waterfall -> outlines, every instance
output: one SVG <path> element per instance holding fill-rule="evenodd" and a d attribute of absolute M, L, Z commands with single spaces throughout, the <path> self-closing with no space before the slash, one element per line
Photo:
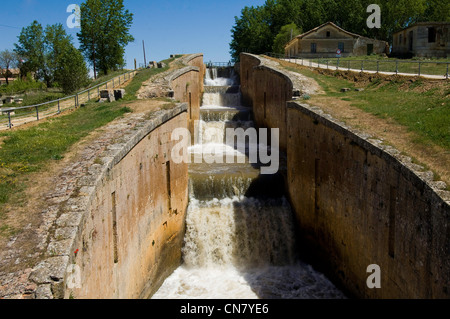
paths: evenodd
<path fill-rule="evenodd" d="M 241 104 L 241 94 L 239 93 L 233 93 L 235 94 L 227 93 L 204 93 L 203 96 L 203 105 L 206 106 L 214 106 L 217 108 L 218 106 L 222 106 L 231 107 L 229 106 L 239 107 Z"/>
<path fill-rule="evenodd" d="M 205 80 L 204 84 L 207 86 L 231 86 L 235 84 L 235 75 L 233 70 L 229 72 L 231 72 L 228 77 L 219 77 L 218 73 L 218 68 L 212 67 L 213 68 L 208 68 L 206 69 Z"/>
<path fill-rule="evenodd" d="M 301 262 L 298 255 L 299 249 L 296 244 L 295 222 L 291 208 L 284 195 L 284 179 L 280 174 L 270 175 L 261 175 L 258 166 L 248 162 L 247 154 L 240 152 L 239 145 L 226 145 L 225 130 L 229 128 L 250 128 L 254 126 L 250 109 L 241 106 L 240 88 L 233 85 L 236 80 L 218 78 L 217 69 L 208 69 L 206 73 L 205 86 L 199 131 L 198 144 L 191 147 L 190 151 L 193 157 L 199 154 L 203 156 L 203 163 L 190 164 L 190 175 L 189 188 L 190 200 L 186 220 L 186 233 L 182 250 L 183 264 L 165 282 L 152 299 L 210 299 L 305 298 L 344 298 L 343 294 L 325 277 L 310 266 Z M 239 163 L 228 164 L 224 161 L 209 161 L 209 156 L 216 158 L 230 154 L 247 160 Z M 244 149 L 249 147 L 247 140 Z M 211 147 L 215 152 L 209 153 Z"/>
<path fill-rule="evenodd" d="M 242 270 L 273 265 L 290 265 L 294 263 L 296 254 L 295 241 L 294 222 L 289 205 L 285 199 L 273 199 L 264 201 L 253 198 L 235 197 L 221 200 L 201 201 L 195 200 L 191 202 L 190 209 L 187 220 L 187 231 L 183 253 L 185 265 L 189 268 L 202 267 L 206 268 L 223 267 L 235 267 Z"/>

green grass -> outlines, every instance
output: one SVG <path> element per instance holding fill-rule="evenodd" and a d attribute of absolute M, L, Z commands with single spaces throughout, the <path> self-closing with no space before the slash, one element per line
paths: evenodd
<path fill-rule="evenodd" d="M 356 86 L 354 82 L 331 76 L 318 74 L 308 69 L 298 69 L 289 67 L 288 69 L 298 72 L 315 79 L 324 90 L 327 96 L 339 98 L 352 103 L 351 105 L 382 118 L 391 119 L 406 127 L 411 131 L 417 133 L 416 143 L 426 144 L 433 143 L 450 150 L 450 103 L 449 98 L 450 92 L 450 88 L 441 92 L 436 88 L 424 92 L 412 91 L 412 89 L 421 87 L 425 83 L 421 80 L 411 82 L 407 79 L 388 82 L 382 84 L 382 79 L 377 79 L 365 87 L 365 91 L 357 92 L 354 90 L 344 93 L 340 92 L 342 88 L 347 87 L 352 89 Z M 406 85 L 408 90 L 404 89 Z"/>
<path fill-rule="evenodd" d="M 117 77 L 126 73 L 131 70 L 118 70 L 116 71 L 112 71 L 110 72 L 106 75 L 100 75 L 95 79 L 92 80 L 87 87 L 88 88 L 95 87 L 95 86 L 100 84 L 111 80 L 116 77 Z"/>
<path fill-rule="evenodd" d="M 51 119 L 36 126 L 23 130 L 19 130 L 10 132 L 0 133 L 0 137 L 6 138 L 4 141 L 0 150 L 0 168 L 3 168 L 3 173 L 0 177 L 0 204 L 4 204 L 8 202 L 11 194 L 22 191 L 21 178 L 28 173 L 40 171 L 48 162 L 62 159 L 66 151 L 74 144 L 86 136 L 92 131 L 112 121 L 127 112 L 127 111 L 117 103 L 99 105 L 92 103 L 72 113 L 62 117 Z"/>
<path fill-rule="evenodd" d="M 28 92 L 31 91 L 38 91 L 42 90 L 46 88 L 46 85 L 43 83 L 38 81 L 34 81 L 31 77 L 26 81 L 18 80 L 14 81 L 10 81 L 9 85 L 1 85 L 0 88 L 0 95 L 5 95 L 3 96 L 11 95 Z"/>
<path fill-rule="evenodd" d="M 126 101 L 135 99 L 135 97 L 138 91 L 141 87 L 143 82 L 147 80 L 151 77 L 159 73 L 161 73 L 168 70 L 170 68 L 168 67 L 160 69 L 144 69 L 137 73 L 131 82 L 127 87 L 127 93 L 124 99 Z M 176 57 L 172 58 L 162 61 L 168 65 L 176 59 Z"/>
<path fill-rule="evenodd" d="M 127 94 L 124 100 L 108 103 L 99 104 L 91 101 L 84 107 L 64 116 L 49 119 L 35 126 L 26 129 L 1 132 L 0 137 L 1 144 L 0 153 L 0 221 L 5 217 L 2 211 L 5 204 L 20 201 L 26 201 L 23 195 L 26 186 L 27 174 L 42 171 L 47 166 L 62 159 L 71 146 L 85 137 L 91 132 L 105 125 L 126 113 L 132 112 L 126 104 L 136 99 L 136 94 L 143 82 L 155 75 L 168 69 L 163 69 L 147 69 L 139 71 L 126 89 Z M 9 233 L 7 226 L 2 226 L 0 233 Z M 168 59 L 166 64 L 175 59 Z"/>

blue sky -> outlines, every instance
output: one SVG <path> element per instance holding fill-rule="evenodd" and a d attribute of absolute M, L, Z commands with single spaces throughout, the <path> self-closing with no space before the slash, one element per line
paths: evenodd
<path fill-rule="evenodd" d="M 134 21 L 131 31 L 136 41 L 127 46 L 126 51 L 127 67 L 131 68 L 135 57 L 140 64 L 144 61 L 142 45 L 142 41 L 145 41 L 147 61 L 160 61 L 167 58 L 172 54 L 187 53 L 204 53 L 204 61 L 225 62 L 230 61 L 229 44 L 231 40 L 231 30 L 234 24 L 234 16 L 240 16 L 241 9 L 247 6 L 258 6 L 264 4 L 265 0 L 226 0 L 218 1 L 192 0 L 156 1 L 134 0 L 124 0 L 125 5 L 134 15 Z M 73 36 L 75 44 L 78 48 L 78 42 L 76 38 L 77 29 L 69 29 L 65 24 L 70 13 L 65 12 L 69 4 L 81 4 L 84 0 L 2 0 L 2 18 L 0 22 L 0 50 L 13 49 L 22 28 L 28 26 L 35 20 L 43 25 L 61 23 L 66 26 L 67 32 Z"/>

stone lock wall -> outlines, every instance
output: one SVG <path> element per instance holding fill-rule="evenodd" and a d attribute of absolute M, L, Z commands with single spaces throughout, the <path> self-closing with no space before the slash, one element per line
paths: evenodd
<path fill-rule="evenodd" d="M 189 129 L 193 136 L 194 130 L 195 122 L 200 119 L 200 105 L 201 93 L 200 88 L 201 86 L 198 81 L 200 70 L 196 67 L 186 67 L 174 73 L 170 80 L 170 85 L 174 91 L 174 96 L 175 100 L 182 102 L 186 102 L 188 105 L 188 116 L 187 120 Z"/>
<path fill-rule="evenodd" d="M 281 71 L 268 60 L 254 55 L 241 54 L 241 75 L 243 94 L 248 104 L 255 110 L 257 126 L 277 128 L 286 132 L 287 173 L 286 180 L 287 193 L 297 219 L 302 252 L 319 262 L 323 270 L 351 295 L 361 298 L 449 298 L 450 268 L 450 194 L 445 189 L 445 183 L 433 180 L 433 173 L 426 171 L 396 150 L 365 134 L 356 132 L 335 120 L 318 108 L 296 102 L 291 93 L 297 91 L 288 77 L 280 76 Z M 381 266 L 381 289 L 369 289 L 366 283 L 368 276 L 367 267 L 374 264 Z M 264 82 L 271 83 L 274 97 L 270 104 L 272 109 L 266 113 L 271 119 L 261 117 L 261 96 L 267 87 Z M 281 78 L 288 82 L 283 84 Z M 285 123 L 281 120 L 285 115 Z"/>
<path fill-rule="evenodd" d="M 288 105 L 288 180 L 291 202 L 298 218 L 302 238 L 322 263 L 327 263 L 329 271 L 355 296 L 366 298 L 449 298 L 449 234 L 450 206 L 439 195 L 431 176 L 427 173 L 411 170 L 411 162 L 393 149 L 380 146 L 378 142 L 365 136 L 359 136 L 340 124 L 323 116 L 319 110 L 292 101 Z M 368 265 L 376 264 L 381 267 L 381 289 L 369 289 L 366 284 Z"/>
<path fill-rule="evenodd" d="M 168 79 L 169 85 L 174 92 L 174 99 L 179 101 L 188 103 L 188 126 L 192 136 L 194 136 L 195 130 L 195 124 L 200 118 L 200 110 L 202 95 L 204 88 L 204 79 L 206 68 L 203 62 L 203 54 L 194 54 L 184 57 L 182 61 L 183 64 L 188 66 L 174 72 Z"/>
<path fill-rule="evenodd" d="M 187 128 L 187 104 L 181 104 L 170 110 L 161 111 L 151 120 L 139 119 L 133 130 L 119 140 L 112 143 L 78 181 L 79 192 L 60 208 L 61 213 L 56 221 L 49 249 L 51 256 L 35 267 L 30 277 L 32 281 L 38 284 L 37 298 L 118 299 L 148 298 L 157 290 L 167 276 L 181 264 L 181 251 L 184 235 L 184 222 L 188 201 L 188 164 L 174 162 L 171 158 L 171 151 L 176 141 L 171 140 L 172 131 L 176 128 Z M 123 124 L 117 123 L 116 126 L 127 125 L 126 119 Z"/>
<path fill-rule="evenodd" d="M 280 128 L 280 148 L 285 151 L 287 146 L 286 141 L 286 114 L 286 108 L 281 106 L 291 99 L 293 95 L 293 85 L 288 76 L 283 72 L 261 64 L 259 59 L 254 56 L 247 54 L 241 54 L 241 87 L 244 104 L 252 107 L 256 123 L 260 127 Z"/>
<path fill-rule="evenodd" d="M 188 164 L 172 160 L 172 148 L 181 141 L 172 141 L 172 132 L 179 128 L 191 128 L 194 119 L 199 118 L 200 95 L 203 79 L 199 77 L 200 68 L 195 66 L 184 66 L 164 74 L 159 84 L 172 91 L 174 100 L 181 102 L 171 109 L 158 111 L 149 119 L 142 113 L 110 124 L 127 133 L 111 141 L 106 150 L 100 154 L 94 165 L 85 168 L 86 172 L 77 182 L 80 190 L 60 207 L 54 226 L 49 234 L 48 257 L 33 269 L 29 280 L 38 285 L 36 298 L 122 299 L 146 299 L 155 293 L 163 282 L 181 263 L 181 252 L 185 229 L 185 217 L 188 204 Z M 182 58 L 182 64 L 199 63 L 203 58 L 201 54 Z"/>
<path fill-rule="evenodd" d="M 190 66 L 198 67 L 199 71 L 198 76 L 199 77 L 198 81 L 199 85 L 199 91 L 201 94 L 204 90 L 204 79 L 205 77 L 206 67 L 204 63 L 204 59 L 203 54 L 191 54 L 184 59 L 184 63 Z"/>

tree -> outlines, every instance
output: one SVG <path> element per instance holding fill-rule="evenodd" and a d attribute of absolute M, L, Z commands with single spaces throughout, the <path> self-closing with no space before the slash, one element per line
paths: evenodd
<path fill-rule="evenodd" d="M 296 36 L 302 33 L 301 29 L 299 29 L 295 23 L 293 23 L 283 26 L 278 34 L 275 38 L 272 51 L 276 53 L 284 54 L 285 50 L 284 49 L 287 43 L 291 40 Z"/>
<path fill-rule="evenodd" d="M 32 71 L 35 75 L 35 79 L 39 79 L 45 76 L 45 45 L 44 43 L 45 39 L 44 30 L 41 24 L 34 20 L 30 26 L 23 28 L 18 38 L 18 42 L 15 46 L 15 52 L 25 60 L 21 66 L 21 73 L 25 74 Z"/>
<path fill-rule="evenodd" d="M 272 49 L 274 36 L 271 30 L 271 25 L 270 20 L 271 16 L 269 10 L 264 7 L 255 7 L 246 7 L 242 10 L 240 18 L 235 17 L 235 25 L 232 30 L 232 41 L 230 45 L 230 52 L 234 60 L 238 61 L 240 52 L 249 52 L 258 54 L 270 51 Z"/>
<path fill-rule="evenodd" d="M 124 65 L 124 56 L 125 48 L 127 44 L 134 41 L 134 37 L 129 33 L 133 19 L 133 14 L 126 10 L 123 4 L 123 0 L 88 0 L 81 5 L 81 32 L 77 34 L 80 44 L 80 49 L 86 58 L 90 61 L 94 68 L 94 75 L 97 76 L 97 68 L 106 75 L 111 70 L 116 70 L 120 68 Z"/>
<path fill-rule="evenodd" d="M 56 81 L 59 83 L 65 92 L 72 92 L 84 85 L 86 81 L 88 70 L 85 62 L 80 52 L 74 46 L 72 37 L 67 34 L 62 24 L 47 25 L 45 29 L 35 20 L 31 25 L 23 29 L 19 37 L 19 43 L 15 45 L 17 54 L 24 58 L 24 62 L 21 63 L 21 73 L 35 72 L 35 78 L 44 81 L 48 87 L 52 87 Z"/>
<path fill-rule="evenodd" d="M 0 73 L 6 80 L 6 84 L 9 85 L 9 80 L 12 76 L 12 74 L 11 69 L 16 67 L 18 63 L 18 57 L 16 53 L 12 51 L 8 50 L 3 50 L 5 51 L 0 51 Z"/>
<path fill-rule="evenodd" d="M 56 80 L 59 84 L 59 79 L 57 79 L 57 73 L 59 69 L 63 68 L 66 61 L 63 61 L 63 55 L 69 50 L 73 48 L 72 40 L 71 36 L 67 34 L 62 24 L 56 24 L 52 25 L 48 25 L 45 29 L 44 42 L 45 51 L 44 49 L 44 63 L 43 67 L 45 70 L 45 80 L 48 87 L 51 87 Z"/>
<path fill-rule="evenodd" d="M 276 47 L 280 50 L 280 44 L 274 45 L 275 40 L 282 41 L 280 33 L 283 26 L 293 23 L 304 31 L 308 31 L 329 21 L 348 31 L 368 37 L 391 42 L 393 33 L 418 21 L 450 21 L 450 5 L 448 0 L 312 0 L 267 0 L 263 6 L 257 7 L 246 7 L 242 10 L 240 18 L 235 17 L 235 24 L 232 30 L 232 40 L 230 44 L 230 52 L 234 60 L 239 59 L 239 54 L 244 51 L 259 54 L 272 50 Z M 366 22 L 368 17 L 367 8 L 371 4 L 376 4 L 380 6 L 382 23 L 380 29 L 368 27 Z"/>
<path fill-rule="evenodd" d="M 450 22 L 450 2 L 447 0 L 431 0 L 426 2 L 426 9 L 423 16 L 420 20 L 423 21 L 449 22 Z"/>
<path fill-rule="evenodd" d="M 89 72 L 85 61 L 83 56 L 80 51 L 76 49 L 73 45 L 65 47 L 61 53 L 58 57 L 57 69 L 55 71 L 55 78 L 65 93 L 72 93 L 76 91 L 82 87 L 88 84 L 89 80 Z"/>

